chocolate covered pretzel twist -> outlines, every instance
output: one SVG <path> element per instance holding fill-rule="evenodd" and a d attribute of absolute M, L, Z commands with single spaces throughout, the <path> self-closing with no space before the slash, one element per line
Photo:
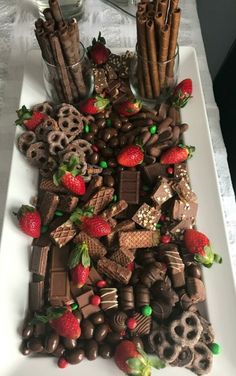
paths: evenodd
<path fill-rule="evenodd" d="M 203 328 L 197 315 L 193 312 L 183 312 L 179 319 L 172 321 L 169 327 L 169 332 L 174 341 L 182 346 L 194 346 L 199 340 L 200 339 Z"/>

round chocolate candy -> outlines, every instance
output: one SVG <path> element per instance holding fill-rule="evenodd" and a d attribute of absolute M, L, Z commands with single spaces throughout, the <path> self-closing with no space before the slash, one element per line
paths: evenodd
<path fill-rule="evenodd" d="M 109 319 L 109 322 L 110 326 L 114 331 L 119 333 L 125 330 L 127 327 L 126 323 L 127 317 L 126 313 L 121 311 L 116 311 L 112 313 Z"/>
<path fill-rule="evenodd" d="M 107 147 L 101 151 L 102 156 L 106 158 L 111 158 L 113 156 L 113 152 L 112 148 Z"/>
<path fill-rule="evenodd" d="M 99 325 L 104 323 L 104 313 L 102 312 L 99 312 L 95 313 L 90 316 L 89 315 L 89 320 L 95 325 Z"/>
<path fill-rule="evenodd" d="M 123 126 L 122 124 L 121 131 L 125 133 L 130 131 L 131 130 L 133 126 L 132 123 L 128 122 L 126 122 Z"/>
<path fill-rule="evenodd" d="M 77 344 L 77 340 L 76 339 L 64 338 L 63 339 L 63 343 L 64 347 L 68 350 L 72 350 L 72 349 L 76 348 Z"/>
<path fill-rule="evenodd" d="M 94 331 L 94 326 L 92 322 L 88 319 L 83 319 L 81 323 L 81 334 L 83 338 L 87 339 L 91 339 L 93 337 Z"/>
<path fill-rule="evenodd" d="M 91 123 L 90 126 L 90 132 L 94 133 L 95 135 L 98 131 L 98 125 L 95 123 Z"/>
<path fill-rule="evenodd" d="M 138 284 L 135 289 L 135 301 L 137 308 L 145 306 L 150 304 L 150 292 L 148 288 L 147 287 L 140 284 Z"/>
<path fill-rule="evenodd" d="M 52 332 L 46 336 L 45 339 L 45 346 L 44 344 L 45 349 L 48 353 L 52 353 L 57 349 L 59 342 L 60 339 L 58 334 L 54 332 Z"/>
<path fill-rule="evenodd" d="M 114 172 L 114 171 L 111 167 L 107 167 L 109 168 L 103 169 L 102 174 L 104 176 L 108 175 L 112 175 Z"/>
<path fill-rule="evenodd" d="M 98 129 L 102 129 L 106 127 L 106 120 L 104 119 L 99 119 L 96 123 L 96 124 L 98 128 Z"/>
<path fill-rule="evenodd" d="M 108 166 L 112 168 L 113 168 L 117 167 L 118 163 L 117 163 L 116 159 L 112 158 L 108 161 Z"/>
<path fill-rule="evenodd" d="M 99 325 L 95 328 L 94 333 L 94 339 L 98 342 L 102 342 L 106 337 L 108 333 L 109 327 L 107 324 L 104 323 Z"/>
<path fill-rule="evenodd" d="M 109 332 L 106 337 L 106 342 L 112 345 L 117 345 L 122 339 L 123 338 L 121 334 L 119 333 L 113 332 Z"/>
<path fill-rule="evenodd" d="M 79 349 L 75 348 L 75 349 L 68 351 L 66 351 L 66 353 L 65 357 L 67 361 L 71 364 L 77 364 L 81 362 L 84 358 L 84 356 L 85 354 L 83 349 Z"/>
<path fill-rule="evenodd" d="M 100 157 L 99 153 L 95 153 L 97 152 L 94 153 L 89 156 L 89 163 L 91 163 L 93 165 L 97 165 L 99 163 Z"/>
<path fill-rule="evenodd" d="M 33 326 L 31 325 L 26 325 L 23 329 L 22 334 L 22 338 L 25 339 L 30 339 L 28 338 L 32 337 L 34 330 Z"/>
<path fill-rule="evenodd" d="M 112 137 L 116 137 L 118 134 L 117 130 L 114 128 L 108 128 L 104 130 L 102 135 L 102 139 L 107 143 Z"/>
<path fill-rule="evenodd" d="M 44 349 L 42 342 L 43 341 L 39 338 L 36 338 L 32 337 L 32 339 L 31 337 L 27 343 L 27 347 L 33 352 L 39 353 L 43 351 Z"/>
<path fill-rule="evenodd" d="M 122 127 L 122 123 L 121 120 L 117 119 L 116 118 L 113 122 L 113 124 L 114 128 L 119 129 Z"/>
<path fill-rule="evenodd" d="M 80 311 L 78 310 L 74 310 L 76 311 L 73 311 L 74 316 L 76 317 L 79 323 L 82 321 L 82 315 Z"/>
<path fill-rule="evenodd" d="M 97 140 L 96 143 L 97 148 L 100 150 L 102 150 L 106 148 L 106 143 L 102 140 Z"/>
<path fill-rule="evenodd" d="M 28 347 L 26 342 L 24 340 L 21 345 L 21 346 L 20 350 L 23 355 L 26 356 L 30 355 L 32 352 Z"/>
<path fill-rule="evenodd" d="M 112 347 L 108 344 L 101 344 L 99 347 L 99 354 L 103 359 L 107 359 L 111 358 L 113 354 L 112 349 Z"/>
<path fill-rule="evenodd" d="M 97 342 L 93 339 L 86 341 L 86 343 L 85 354 L 87 359 L 92 361 L 96 359 L 98 355 L 98 346 Z"/>
<path fill-rule="evenodd" d="M 59 358 L 60 357 L 64 354 L 65 350 L 65 347 L 61 344 L 59 344 L 55 351 L 51 354 L 54 355 L 54 356 Z"/>
<path fill-rule="evenodd" d="M 156 319 L 161 320 L 167 319 L 170 315 L 172 311 L 172 304 L 159 299 L 160 300 L 152 302 L 152 314 Z"/>
<path fill-rule="evenodd" d="M 86 133 L 88 134 L 84 134 L 83 138 L 87 141 L 91 143 L 95 142 L 94 141 L 94 133 Z"/>
<path fill-rule="evenodd" d="M 119 142 L 119 146 L 122 148 L 126 145 L 127 141 L 127 136 L 121 134 L 121 135 L 118 136 Z"/>
<path fill-rule="evenodd" d="M 114 187 L 115 183 L 115 179 L 111 176 L 107 175 L 105 175 L 103 179 L 103 184 L 108 187 Z"/>
<path fill-rule="evenodd" d="M 114 136 L 109 140 L 108 144 L 111 148 L 115 148 L 119 145 L 119 141 L 118 137 L 114 137 Z"/>
<path fill-rule="evenodd" d="M 188 276 L 195 278 L 201 279 L 202 275 L 201 274 L 201 270 L 199 266 L 195 265 L 189 265 L 191 266 L 187 267 L 186 272 Z"/>

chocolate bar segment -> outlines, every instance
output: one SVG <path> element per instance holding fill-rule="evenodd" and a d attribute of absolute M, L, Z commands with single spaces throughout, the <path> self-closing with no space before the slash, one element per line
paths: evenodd
<path fill-rule="evenodd" d="M 40 282 L 30 282 L 29 285 L 29 308 L 31 312 L 40 311 L 42 308 L 44 304 L 43 293 L 44 295 L 44 282 L 42 281 L 38 281 Z"/>
<path fill-rule="evenodd" d="M 76 243 L 81 243 L 85 242 L 87 244 L 89 251 L 90 256 L 95 260 L 99 259 L 106 255 L 107 251 L 105 247 L 103 245 L 98 239 L 91 237 L 87 234 L 86 233 L 81 231 L 75 238 L 74 241 Z"/>
<path fill-rule="evenodd" d="M 66 271 L 53 271 L 50 273 L 49 290 L 49 301 L 52 306 L 62 306 L 69 302 L 71 300 L 70 289 L 70 285 L 68 275 Z"/>
<path fill-rule="evenodd" d="M 134 309 L 135 306 L 134 301 L 134 295 L 133 286 L 122 286 L 119 290 L 119 300 L 120 306 L 122 310 L 126 311 Z"/>
<path fill-rule="evenodd" d="M 70 247 L 66 246 L 60 248 L 56 246 L 53 246 L 51 252 L 51 261 L 50 270 L 53 271 L 65 271 L 67 268 L 68 261 L 69 255 L 69 248 Z"/>
<path fill-rule="evenodd" d="M 30 265 L 30 269 L 29 267 L 30 272 L 34 273 L 42 277 L 45 277 L 47 264 L 48 254 L 49 250 L 49 246 L 42 247 L 36 246 L 33 247 L 33 248 Z"/>
<path fill-rule="evenodd" d="M 95 305 L 92 305 L 90 302 L 93 295 L 94 297 L 94 293 L 92 289 L 88 289 L 86 292 L 86 290 L 82 292 L 79 296 L 76 297 L 76 300 L 78 304 L 82 314 L 85 319 L 91 315 L 92 314 L 100 311 L 100 307 Z"/>
<path fill-rule="evenodd" d="M 156 209 L 157 208 L 152 207 L 145 203 L 138 209 L 138 210 L 132 218 L 132 220 L 142 227 L 149 230 L 156 230 L 156 224 L 157 224 L 159 220 L 161 215 L 161 211 Z"/>
<path fill-rule="evenodd" d="M 132 273 L 131 271 L 124 267 L 123 267 L 115 262 L 104 257 L 103 258 L 99 260 L 97 264 L 97 268 L 99 272 L 108 276 L 108 277 L 113 279 L 123 284 L 128 284 L 129 281 L 131 277 Z"/>
<path fill-rule="evenodd" d="M 173 196 L 173 191 L 167 179 L 163 178 L 156 184 L 152 195 L 151 198 L 155 203 L 156 205 L 160 206 Z"/>
<path fill-rule="evenodd" d="M 164 165 L 159 163 L 155 163 L 153 164 L 147 165 L 142 167 L 142 175 L 144 179 L 147 183 L 155 184 L 159 178 L 164 177 L 168 178 L 168 173 L 167 171 L 168 165 Z"/>
<path fill-rule="evenodd" d="M 118 242 L 118 235 L 119 231 L 126 231 L 135 229 L 135 223 L 131 220 L 125 220 L 121 222 L 120 222 L 109 235 L 106 236 L 106 240 L 108 245 L 111 246 L 116 243 L 117 240 Z"/>
<path fill-rule="evenodd" d="M 61 185 L 56 186 L 51 178 L 42 178 L 42 180 L 40 182 L 39 189 L 43 191 L 47 191 L 55 193 L 67 193 L 67 190 Z"/>
<path fill-rule="evenodd" d="M 42 225 L 47 225 L 51 222 L 53 218 L 59 202 L 59 196 L 51 192 L 45 192 L 43 195 L 42 199 L 40 201 L 39 210 L 38 208 L 41 217 L 42 223 Z"/>
<path fill-rule="evenodd" d="M 104 219 L 108 220 L 114 217 L 119 214 L 127 208 L 128 206 L 127 202 L 123 200 L 122 200 L 115 203 L 101 213 L 101 215 Z"/>
<path fill-rule="evenodd" d="M 134 171 L 122 171 L 120 172 L 119 183 L 119 196 L 120 200 L 124 200 L 129 204 L 138 204 L 139 202 L 140 179 L 140 172 Z"/>
<path fill-rule="evenodd" d="M 189 202 L 192 201 L 197 202 L 197 199 L 196 195 L 192 190 L 189 183 L 186 178 L 180 178 L 182 179 L 178 182 L 173 184 L 172 186 L 173 190 L 177 193 L 180 199 L 185 202 Z"/>
<path fill-rule="evenodd" d="M 189 219 L 193 221 L 195 220 L 197 214 L 198 204 L 195 202 L 184 202 L 181 200 L 174 200 L 174 201 L 171 212 L 171 217 L 175 220 L 187 220 Z"/>
<path fill-rule="evenodd" d="M 146 230 L 133 230 L 135 231 L 131 231 L 123 232 L 124 231 L 119 232 L 119 243 L 120 247 L 130 249 L 143 248 L 154 247 L 158 245 L 159 243 L 160 234 L 158 230 L 154 231 Z"/>

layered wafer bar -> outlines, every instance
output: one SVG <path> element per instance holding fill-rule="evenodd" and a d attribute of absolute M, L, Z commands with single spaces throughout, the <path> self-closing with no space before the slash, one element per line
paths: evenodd
<path fill-rule="evenodd" d="M 129 231 L 125 232 L 121 231 L 119 234 L 119 243 L 120 247 L 129 249 L 144 248 L 154 247 L 158 245 L 160 236 L 159 231 L 141 230 L 136 230 L 132 231 Z"/>

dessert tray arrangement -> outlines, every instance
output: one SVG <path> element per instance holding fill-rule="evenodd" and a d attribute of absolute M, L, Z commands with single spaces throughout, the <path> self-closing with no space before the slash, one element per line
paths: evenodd
<path fill-rule="evenodd" d="M 212 279 L 206 276 L 223 267 L 222 257 L 215 252 L 207 234 L 207 228 L 198 229 L 198 197 L 195 192 L 190 165 L 198 150 L 186 142 L 191 124 L 183 123 L 181 116 L 194 100 L 194 86 L 191 77 L 186 77 L 173 88 L 170 98 L 153 109 L 147 107 L 133 95 L 129 85 L 129 70 L 134 54 L 129 51 L 119 54 L 109 50 L 101 34 L 88 49 L 94 80 L 94 93 L 90 98 L 80 100 L 85 83 L 80 68 L 66 67 L 78 53 L 79 38 L 76 20 L 65 24 L 57 1 L 49 1 L 50 8 L 45 11 L 46 21 L 36 20 L 36 34 L 44 58 L 51 57 L 50 64 L 55 64 L 58 70 L 53 75 L 56 91 L 62 99 L 58 104 L 44 100 L 28 109 L 23 103 L 17 114 L 16 124 L 23 128 L 17 134 L 18 157 L 26 171 L 17 173 L 25 179 L 25 193 L 32 196 L 18 208 L 11 208 L 11 222 L 17 222 L 20 248 L 26 239 L 33 238 L 28 255 L 30 260 L 25 260 L 19 281 L 23 278 L 24 284 L 29 277 L 28 304 L 18 318 L 22 323 L 20 352 L 31 360 L 47 358 L 57 370 L 66 368 L 70 375 L 80 372 L 84 375 L 101 372 L 96 365 L 102 367 L 104 375 L 112 373 L 146 376 L 157 373 L 186 375 L 192 372 L 198 375 L 209 374 L 214 368 L 214 355 L 220 355 L 220 345 L 208 314 L 207 293 L 212 291 Z M 139 84 L 148 98 L 146 90 L 151 91 L 151 98 L 157 97 L 174 69 L 168 49 L 175 54 L 178 33 L 170 22 L 181 14 L 177 2 L 142 1 L 137 11 L 138 39 L 143 54 L 154 51 L 140 36 L 140 22 L 147 18 L 148 31 L 158 32 L 160 50 L 155 46 L 156 56 L 163 46 L 162 30 L 164 34 L 167 64 L 166 70 L 150 70 L 150 65 L 139 65 Z M 40 372 L 44 371 L 49 375 L 57 374 L 42 361 Z M 155 22 L 155 17 L 161 13 L 163 25 Z M 60 21 L 64 32 L 60 38 Z M 37 185 L 36 195 L 31 194 Z M 93 370 L 90 364 L 96 359 Z M 224 361 L 229 370 L 234 369 Z M 160 10 L 166 2 L 167 8 Z M 195 82 L 200 79 L 196 73 Z M 145 77 L 143 87 L 141 77 Z M 205 284 L 209 280 L 209 290 Z M 169 34 L 166 43 L 166 30 Z"/>

